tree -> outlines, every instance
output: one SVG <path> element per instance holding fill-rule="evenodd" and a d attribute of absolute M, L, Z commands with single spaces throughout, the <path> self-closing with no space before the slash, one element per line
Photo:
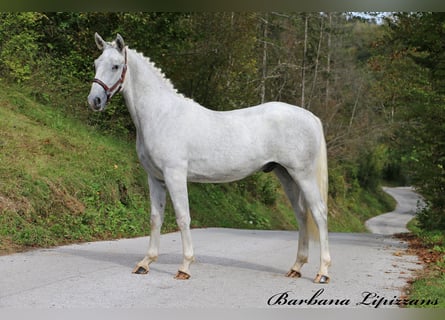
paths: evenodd
<path fill-rule="evenodd" d="M 36 28 L 41 22 L 43 15 L 38 13 L 26 12 L 19 13 L 0 13 L 0 71 L 3 76 L 10 77 L 13 81 L 22 82 L 30 79 L 31 75 L 37 66 L 38 49 L 37 42 L 40 35 L 36 32 Z"/>
<path fill-rule="evenodd" d="M 382 99 L 382 110 L 398 123 L 398 130 L 394 132 L 393 141 L 400 153 L 401 163 L 415 186 L 424 197 L 428 205 L 419 216 L 422 227 L 426 229 L 445 229 L 445 146 L 445 84 L 443 76 L 445 69 L 443 62 L 445 43 L 444 33 L 445 13 L 399 13 L 388 19 L 388 32 L 380 48 L 381 55 L 374 58 L 371 62 L 373 69 L 382 81 L 378 88 L 378 93 Z"/>
<path fill-rule="evenodd" d="M 257 54 L 257 26 L 259 19 L 256 13 L 217 12 L 219 13 L 192 13 L 187 21 L 187 25 L 189 29 L 187 38 L 183 48 L 175 53 L 171 53 L 176 61 L 175 69 L 170 76 L 181 92 L 205 106 L 215 110 L 229 110 L 244 107 L 258 103 L 257 70 L 258 65 Z"/>

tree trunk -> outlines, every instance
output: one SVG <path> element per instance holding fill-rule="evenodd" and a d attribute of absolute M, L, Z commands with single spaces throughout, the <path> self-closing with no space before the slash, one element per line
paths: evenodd
<path fill-rule="evenodd" d="M 329 24 L 327 36 L 327 52 L 326 73 L 326 81 L 325 102 L 325 109 L 326 115 L 328 112 L 330 89 L 330 82 L 331 62 L 331 39 L 332 19 L 332 14 L 328 13 Z"/>
<path fill-rule="evenodd" d="M 263 39 L 263 49 L 262 66 L 262 70 L 261 89 L 261 103 L 262 105 L 265 101 L 266 89 L 267 67 L 267 46 L 268 26 L 268 15 L 266 12 L 263 22 L 264 22 Z"/>
<path fill-rule="evenodd" d="M 305 21 L 304 22 L 304 36 L 303 55 L 302 62 L 301 91 L 301 107 L 305 108 L 305 85 L 306 65 L 307 48 L 308 38 L 308 16 L 306 13 L 304 16 Z"/>
<path fill-rule="evenodd" d="M 314 73 L 311 90 L 308 103 L 307 106 L 308 111 L 311 107 L 312 98 L 313 98 L 316 85 L 317 78 L 318 72 L 319 64 L 321 49 L 322 42 L 324 30 L 324 19 L 322 15 L 320 15 L 320 27 L 319 38 L 316 57 L 314 69 Z"/>

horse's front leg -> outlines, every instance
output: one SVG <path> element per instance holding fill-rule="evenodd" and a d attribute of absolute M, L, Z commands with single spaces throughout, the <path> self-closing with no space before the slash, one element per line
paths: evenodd
<path fill-rule="evenodd" d="M 180 169 L 165 169 L 164 172 L 165 181 L 171 198 L 175 212 L 177 224 L 180 230 L 183 249 L 183 262 L 178 271 L 175 277 L 176 279 L 185 280 L 189 279 L 191 275 L 190 270 L 190 265 L 194 260 L 194 255 L 190 229 L 190 225 L 191 217 L 190 219 L 187 185 L 187 175 L 186 170 Z"/>
<path fill-rule="evenodd" d="M 164 218 L 164 214 L 166 201 L 166 191 L 164 183 L 149 176 L 148 179 L 150 195 L 151 207 L 151 231 L 149 244 L 149 248 L 147 254 L 144 259 L 139 262 L 133 270 L 133 273 L 141 274 L 145 274 L 149 272 L 149 266 L 152 262 L 156 261 L 159 253 L 160 238 L 161 228 Z"/>

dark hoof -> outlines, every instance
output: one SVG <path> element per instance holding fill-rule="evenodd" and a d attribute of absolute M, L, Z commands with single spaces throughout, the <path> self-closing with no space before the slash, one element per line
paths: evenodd
<path fill-rule="evenodd" d="M 324 284 L 328 284 L 330 280 L 330 278 L 328 276 L 324 275 L 317 274 L 317 275 L 314 281 L 315 283 Z"/>
<path fill-rule="evenodd" d="M 180 280 L 188 280 L 191 276 L 188 274 L 184 272 L 179 270 L 175 276 L 174 278 Z"/>
<path fill-rule="evenodd" d="M 294 270 L 290 270 L 286 275 L 287 277 L 294 278 L 299 278 L 301 277 L 301 273 L 298 271 Z"/>
<path fill-rule="evenodd" d="M 149 270 L 141 266 L 137 266 L 133 269 L 132 273 L 137 274 L 146 274 L 150 271 Z"/>

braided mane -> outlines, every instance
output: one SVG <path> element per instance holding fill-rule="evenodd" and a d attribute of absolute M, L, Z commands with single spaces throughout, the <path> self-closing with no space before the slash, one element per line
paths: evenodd
<path fill-rule="evenodd" d="M 177 89 L 175 88 L 170 79 L 166 77 L 165 73 L 159 68 L 155 65 L 155 63 L 151 61 L 149 57 L 144 56 L 144 54 L 133 49 L 129 49 L 127 46 L 127 50 L 129 50 L 135 53 L 137 57 L 141 58 L 142 60 L 146 62 L 153 72 L 153 73 L 166 87 L 167 88 L 176 94 L 184 98 L 186 98 L 183 94 L 179 93 Z"/>

